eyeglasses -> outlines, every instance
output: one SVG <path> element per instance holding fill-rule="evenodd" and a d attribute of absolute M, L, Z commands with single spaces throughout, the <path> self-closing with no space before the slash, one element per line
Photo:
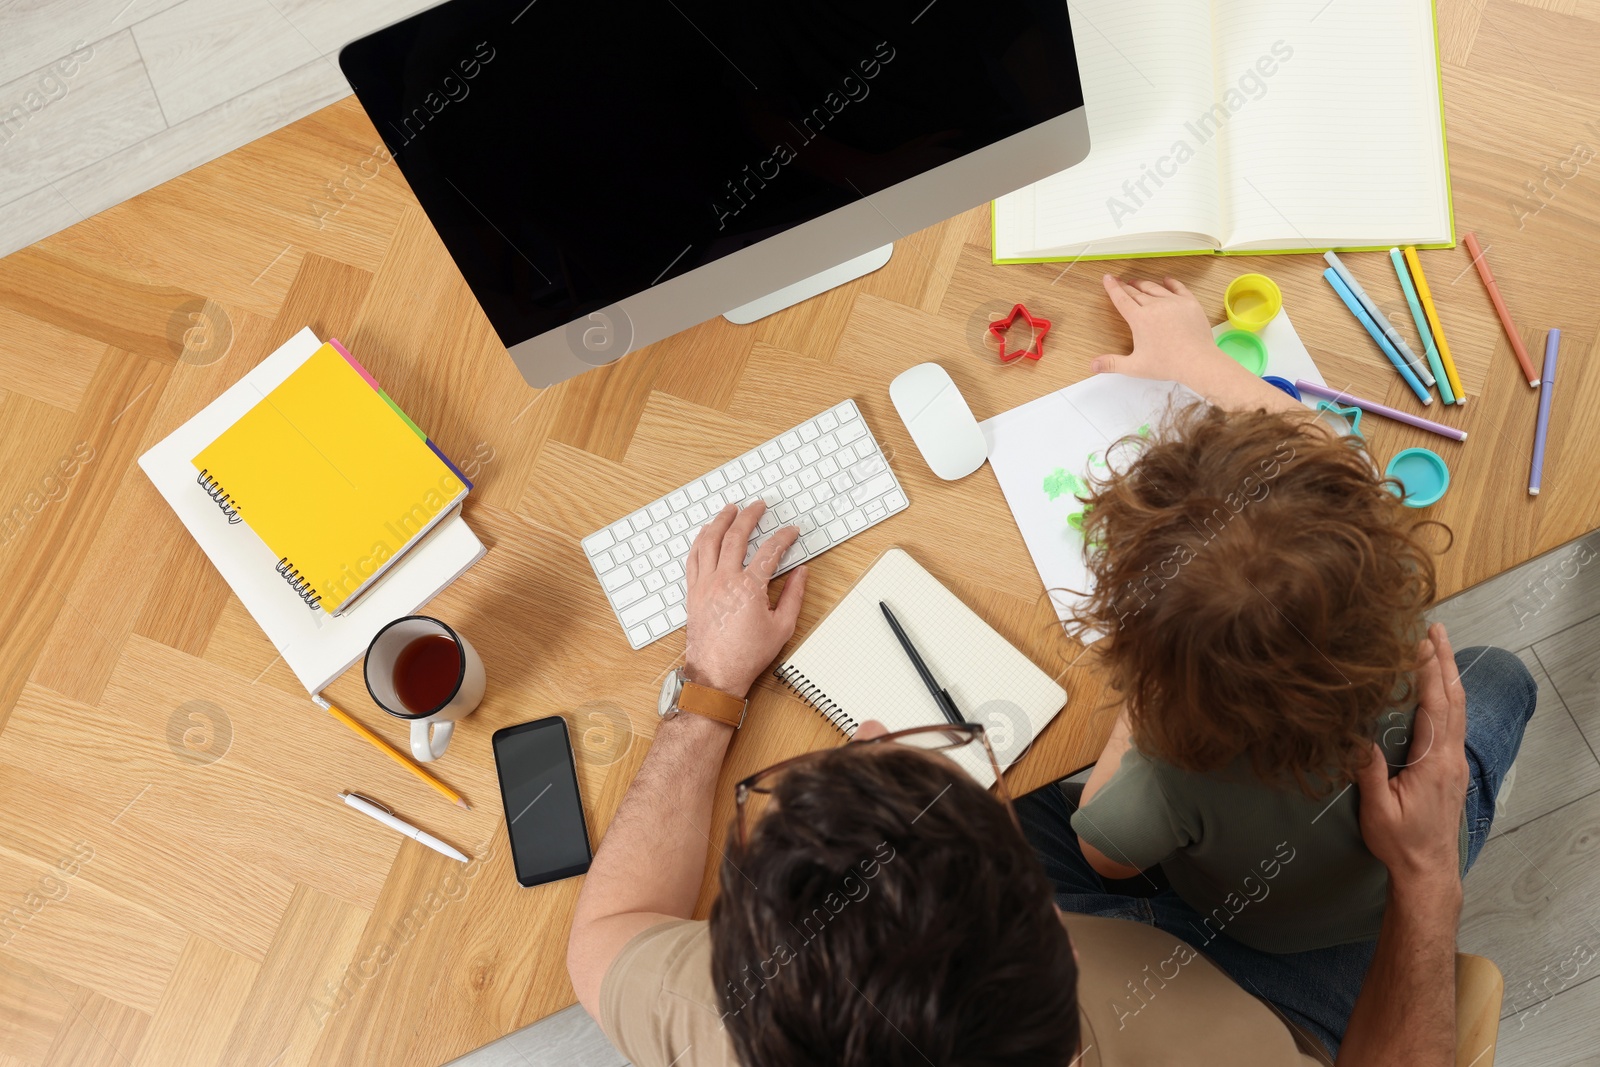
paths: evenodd
<path fill-rule="evenodd" d="M 851 745 L 894 745 L 947 756 L 956 751 L 978 744 L 986 756 L 995 778 L 995 796 L 1007 809 L 1014 824 L 1020 825 L 1002 772 L 983 725 L 975 722 L 924 726 L 888 733 L 878 737 L 851 741 Z M 748 843 L 748 827 L 752 819 L 749 813 L 753 797 L 770 798 L 781 776 L 799 765 L 822 758 L 829 750 L 819 750 L 800 755 L 771 766 L 738 782 L 735 787 L 737 842 L 742 850 Z"/>

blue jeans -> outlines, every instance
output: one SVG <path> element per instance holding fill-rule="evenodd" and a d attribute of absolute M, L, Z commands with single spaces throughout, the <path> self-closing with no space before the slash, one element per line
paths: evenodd
<path fill-rule="evenodd" d="M 1326 1047 L 1331 1057 L 1335 1057 L 1377 944 L 1372 941 L 1296 953 L 1274 954 L 1252 949 L 1219 932 L 1203 953 L 1248 991 L 1266 1001 Z M 1498 790 L 1518 751 L 1526 724 L 1535 710 L 1538 686 L 1516 655 L 1497 648 L 1477 647 L 1455 653 L 1466 695 L 1467 721 L 1466 752 L 1471 777 L 1464 806 L 1468 833 L 1468 867 L 1474 862 L 1490 832 Z M 1056 901 L 1063 911 L 1126 919 L 1152 925 L 1180 939 L 1189 939 L 1205 920 L 1168 887 L 1149 897 L 1116 892 L 1085 860 L 1069 820 L 1073 807 L 1058 785 L 1049 785 L 1015 801 L 1023 829 L 1056 887 Z"/>

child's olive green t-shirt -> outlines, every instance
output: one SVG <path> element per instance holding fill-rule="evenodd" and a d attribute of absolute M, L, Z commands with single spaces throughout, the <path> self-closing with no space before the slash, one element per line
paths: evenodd
<path fill-rule="evenodd" d="M 1359 790 L 1352 784 L 1337 786 L 1323 798 L 1309 798 L 1294 785 L 1278 789 L 1257 780 L 1244 759 L 1222 772 L 1202 774 L 1181 770 L 1130 747 L 1113 777 L 1071 819 L 1078 836 L 1112 860 L 1145 870 L 1159 863 L 1176 893 L 1202 916 L 1189 940 L 1200 950 L 1220 933 L 1263 952 L 1290 953 L 1377 938 L 1386 898 L 1387 871 L 1362 842 L 1358 819 Z M 1393 776 L 1405 763 L 1412 712 L 1390 712 L 1380 733 Z M 1459 847 L 1464 874 L 1467 838 L 1463 813 Z"/>

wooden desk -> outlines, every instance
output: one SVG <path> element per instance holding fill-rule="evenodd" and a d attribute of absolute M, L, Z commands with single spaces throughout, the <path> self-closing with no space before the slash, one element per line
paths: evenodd
<path fill-rule="evenodd" d="M 1099 683 L 1058 639 L 1022 542 L 988 468 L 957 484 L 938 483 L 916 455 L 885 394 L 894 373 L 929 358 L 947 365 L 980 419 L 1082 377 L 1088 356 L 1126 344 L 1090 264 L 995 269 L 988 261 L 986 211 L 973 211 L 903 240 L 885 270 L 749 328 L 714 321 L 542 394 L 525 388 L 398 173 L 372 162 L 376 135 L 349 99 L 0 262 L 0 501 L 12 516 L 0 548 L 0 807 L 0 931 L 0 1061 L 9 1064 L 435 1065 L 571 1003 L 563 950 L 578 881 L 523 891 L 511 878 L 488 741 L 498 726 L 559 713 L 573 726 L 591 829 L 600 837 L 650 743 L 658 679 L 681 655 L 682 635 L 630 653 L 578 548 L 579 537 L 844 396 L 855 396 L 887 448 L 915 506 L 815 562 L 802 634 L 887 544 L 901 543 L 1070 688 L 1071 703 L 1015 774 L 1024 789 L 1091 761 L 1110 722 Z M 470 634 L 489 667 L 490 695 L 437 768 L 476 805 L 459 812 L 316 709 L 134 463 L 135 458 L 304 324 L 343 341 L 479 483 L 466 512 L 490 554 L 429 608 Z M 1595 528 L 1600 373 L 1594 369 L 1600 185 L 1586 170 L 1538 206 L 1522 186 L 1568 157 L 1593 107 L 1581 98 L 1600 29 L 1584 19 L 1493 0 L 1441 5 L 1457 220 L 1481 234 L 1531 350 L 1553 323 L 1566 335 L 1543 497 L 1524 492 L 1535 407 L 1463 250 L 1423 253 L 1472 402 L 1442 417 L 1472 431 L 1463 447 L 1372 418 L 1365 423 L 1378 456 L 1425 443 L 1452 463 L 1453 488 L 1432 514 L 1456 531 L 1440 567 L 1446 595 Z M 1278 279 L 1301 334 L 1332 382 L 1404 407 L 1414 402 L 1322 282 L 1316 256 L 1127 264 L 1136 275 L 1171 270 L 1216 313 L 1228 278 L 1259 269 Z M 767 680 L 725 767 L 718 822 L 729 816 L 731 781 L 781 757 L 837 741 L 829 727 Z M 1056 322 L 1042 364 L 1000 367 L 979 341 L 988 317 L 1019 299 Z M 346 787 L 370 793 L 481 859 L 465 870 L 343 809 L 333 795 Z M 397 741 L 404 731 L 376 711 L 351 673 L 331 696 Z M 1402 307 L 1383 257 L 1364 254 L 1350 262 L 1386 309 Z M 45 480 L 76 454 L 71 476 Z"/>

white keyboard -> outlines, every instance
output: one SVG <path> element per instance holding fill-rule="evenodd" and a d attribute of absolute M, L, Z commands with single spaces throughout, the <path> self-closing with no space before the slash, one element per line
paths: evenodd
<path fill-rule="evenodd" d="M 853 400 L 848 399 L 582 540 L 582 546 L 633 649 L 639 649 L 686 624 L 684 561 L 700 528 L 730 502 L 746 506 L 763 499 L 768 507 L 750 541 L 745 561 L 782 526 L 796 525 L 801 536 L 781 560 L 777 573 L 783 573 L 909 506 L 907 498 Z"/>

